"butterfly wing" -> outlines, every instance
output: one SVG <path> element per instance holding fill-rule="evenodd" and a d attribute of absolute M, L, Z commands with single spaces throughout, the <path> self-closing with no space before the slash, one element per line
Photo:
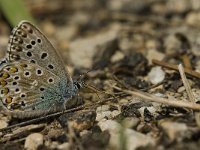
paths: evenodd
<path fill-rule="evenodd" d="M 72 84 L 72 80 L 68 72 L 65 68 L 61 59 L 57 53 L 55 49 L 46 37 L 33 25 L 27 21 L 22 21 L 13 29 L 12 34 L 10 38 L 7 53 L 7 58 L 10 62 L 14 62 L 20 60 L 26 60 L 32 63 L 38 64 L 40 66 L 47 69 L 48 70 L 61 78 L 66 78 L 70 85 L 71 82 Z"/>
<path fill-rule="evenodd" d="M 16 63 L 9 63 L 1 68 L 0 73 L 0 84 L 1 106 L 10 111 L 15 115 L 20 112 L 17 117 L 19 118 L 23 118 L 28 115 L 28 117 L 35 116 L 48 113 L 53 111 L 56 109 L 64 109 L 64 97 L 70 100 L 71 96 L 70 93 L 66 96 L 67 92 L 66 89 L 68 89 L 67 85 L 64 81 L 59 79 L 56 75 L 46 69 L 41 67 L 36 64 L 29 63 L 25 61 L 20 61 Z"/>
<path fill-rule="evenodd" d="M 28 110 L 41 110 L 48 111 L 47 109 L 56 105 L 64 103 L 64 98 L 69 99 L 73 93 L 73 85 L 72 80 L 65 68 L 62 62 L 55 49 L 43 34 L 34 26 L 30 23 L 26 21 L 21 21 L 18 26 L 13 29 L 9 42 L 6 60 L 6 63 L 2 63 L 0 71 L 0 89 L 2 100 L 3 105 L 9 110 L 17 110 L 21 111 Z"/>

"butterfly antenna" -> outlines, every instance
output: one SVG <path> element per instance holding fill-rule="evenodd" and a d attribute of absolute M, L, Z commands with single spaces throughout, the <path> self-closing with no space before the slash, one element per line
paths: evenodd
<path fill-rule="evenodd" d="M 109 95 L 116 99 L 115 95 L 112 94 L 105 91 L 100 90 L 93 86 L 92 85 L 84 84 L 85 87 L 95 92 L 99 98 L 100 98 L 98 94 L 99 93 L 101 93 Z"/>
<path fill-rule="evenodd" d="M 95 69 L 92 69 L 84 73 L 79 76 L 78 81 L 82 82 L 83 86 L 91 90 L 92 91 L 94 91 L 97 95 L 100 100 L 100 97 L 98 93 L 102 93 L 107 94 L 111 96 L 116 99 L 116 98 L 113 94 L 109 93 L 108 93 L 105 91 L 100 90 L 95 87 L 91 85 L 89 85 L 84 82 L 83 83 L 83 78 L 90 72 L 94 70 Z"/>
<path fill-rule="evenodd" d="M 82 81 L 84 80 L 82 79 L 90 72 L 94 70 L 92 69 L 88 71 L 84 73 L 83 73 L 80 75 L 79 76 L 77 79 L 77 81 L 83 82 L 84 85 L 86 84 Z"/>

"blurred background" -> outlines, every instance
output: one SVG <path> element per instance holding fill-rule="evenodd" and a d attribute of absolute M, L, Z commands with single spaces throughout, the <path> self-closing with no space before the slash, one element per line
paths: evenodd
<path fill-rule="evenodd" d="M 106 66 L 119 60 L 129 53 L 135 52 L 139 52 L 143 54 L 149 59 L 156 58 L 163 59 L 167 53 L 174 56 L 176 56 L 187 50 L 192 51 L 199 55 L 199 45 L 200 40 L 199 36 L 200 18 L 200 1 L 196 0 L 98 0 L 43 0 L 0 0 L 0 57 L 3 57 L 5 53 L 9 36 L 12 28 L 18 24 L 22 20 L 28 20 L 35 24 L 50 40 L 56 48 L 62 55 L 65 62 L 70 66 L 74 66 L 78 68 L 90 68 L 96 66 L 101 67 Z M 177 59 L 171 61 L 177 61 Z"/>
<path fill-rule="evenodd" d="M 88 73 L 89 81 L 95 88 L 103 90 L 110 94 L 104 95 L 100 99 L 93 93 L 89 95 L 84 94 L 85 100 L 89 100 L 94 105 L 99 105 L 93 119 L 94 127 L 90 126 L 86 128 L 91 130 L 80 135 L 83 140 L 76 145 L 82 144 L 84 148 L 94 150 L 94 147 L 106 149 L 107 145 L 111 145 L 110 149 L 131 150 L 135 149 L 140 146 L 144 149 L 194 149 L 199 150 L 200 140 L 200 119 L 195 117 L 196 112 L 181 106 L 171 106 L 163 104 L 143 102 L 136 96 L 114 89 L 113 85 L 134 91 L 136 89 L 158 96 L 171 99 L 175 98 L 182 102 L 189 102 L 185 88 L 178 72 L 177 65 L 181 63 L 189 70 L 188 77 L 195 94 L 196 102 L 200 101 L 199 97 L 200 93 L 199 70 L 200 72 L 200 0 L 0 0 L 0 58 L 3 58 L 6 52 L 8 40 L 12 30 L 21 20 L 28 20 L 38 27 L 41 31 L 50 41 L 61 55 L 66 65 L 70 72 L 78 76 L 92 69 L 92 72 Z M 46 139 L 52 139 L 64 143 L 68 137 L 64 140 L 61 138 L 67 135 L 57 136 L 57 128 L 47 125 L 50 135 Z M 110 101 L 111 104 L 106 103 L 97 103 L 101 100 L 106 100 L 111 94 L 118 98 Z M 125 120 L 124 132 L 117 130 L 120 123 Z M 157 146 L 149 147 L 153 142 Z M 47 143 L 46 146 L 48 149 L 51 144 Z M 89 134 L 84 137 L 85 133 Z M 129 138 L 124 138 L 124 135 Z"/>

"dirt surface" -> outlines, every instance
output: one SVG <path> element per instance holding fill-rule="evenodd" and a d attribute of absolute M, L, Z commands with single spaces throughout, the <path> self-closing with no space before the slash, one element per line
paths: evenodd
<path fill-rule="evenodd" d="M 187 149 L 198 150 L 200 146 L 200 95 L 200 17 L 200 3 L 196 0 L 191 1 L 185 0 L 170 0 L 166 1 L 156 0 L 103 0 L 99 1 L 95 0 L 59 0 L 55 1 L 51 0 L 26 0 L 25 4 L 37 22 L 37 26 L 48 38 L 57 50 L 62 58 L 74 80 L 81 76 L 88 87 L 81 88 L 79 94 L 73 98 L 75 105 L 66 111 L 56 114 L 29 119 L 17 119 L 7 115 L 2 111 L 0 115 L 0 149 L 28 149 L 91 150 L 111 150 L 115 149 L 124 150 L 149 150 L 153 149 L 166 150 L 185 150 Z M 0 23 L 0 55 L 2 59 L 6 52 L 7 44 L 11 30 L 5 18 L 1 14 Z"/>

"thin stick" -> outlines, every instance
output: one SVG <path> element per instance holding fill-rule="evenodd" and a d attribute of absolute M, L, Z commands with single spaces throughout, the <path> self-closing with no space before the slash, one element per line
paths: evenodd
<path fill-rule="evenodd" d="M 190 101 L 195 104 L 195 98 L 192 92 L 191 88 L 185 75 L 183 66 L 182 66 L 180 63 L 178 67 L 183 83 L 185 88 Z M 194 114 L 197 125 L 200 127 L 200 113 L 199 112 L 195 112 Z"/>
<path fill-rule="evenodd" d="M 56 117 L 63 114 L 76 111 L 84 109 L 88 109 L 89 107 L 91 110 L 91 107 L 97 107 L 97 106 L 113 100 L 113 98 L 109 98 L 101 101 L 96 102 L 95 104 L 91 104 L 79 106 L 75 108 L 69 109 L 61 112 L 57 112 L 52 114 L 49 114 L 45 116 L 42 116 L 38 118 L 36 118 L 26 121 L 16 124 L 9 126 L 5 128 L 0 129 L 0 132 L 7 131 L 13 129 L 13 128 L 23 126 L 28 125 L 32 123 L 34 123 L 47 119 L 54 117 Z M 115 97 L 118 98 L 120 97 Z"/>
<path fill-rule="evenodd" d="M 200 110 L 200 105 L 195 103 L 190 102 L 182 101 L 175 99 L 167 99 L 155 96 L 141 91 L 135 90 L 136 91 L 124 90 L 118 87 L 114 86 L 112 87 L 120 91 L 122 91 L 133 96 L 137 96 L 143 98 L 140 100 L 147 101 L 148 101 L 160 103 L 173 106 L 177 107 L 193 109 L 194 110 Z"/>
<path fill-rule="evenodd" d="M 160 60 L 153 59 L 152 61 L 153 63 L 161 66 L 166 68 L 178 71 L 178 66 L 176 65 L 171 64 L 163 62 L 164 61 L 158 61 Z M 185 73 L 187 73 L 187 74 L 197 78 L 200 78 L 200 73 L 197 72 L 187 68 L 184 68 Z"/>
<path fill-rule="evenodd" d="M 83 108 L 83 106 L 81 106 L 71 109 L 60 112 L 55 113 L 44 116 L 37 118 L 33 119 L 23 122 L 9 126 L 5 128 L 0 129 L 0 132 L 9 130 L 13 128 L 27 125 L 33 123 L 44 120 L 49 118 L 58 116 L 62 114 L 71 112 L 79 110 Z"/>
<path fill-rule="evenodd" d="M 181 76 L 183 83 L 184 86 L 188 95 L 190 102 L 196 103 L 195 102 L 195 98 L 193 94 L 190 86 L 184 72 L 184 69 L 181 63 L 180 65 L 179 63 L 178 68 L 179 72 Z"/>

